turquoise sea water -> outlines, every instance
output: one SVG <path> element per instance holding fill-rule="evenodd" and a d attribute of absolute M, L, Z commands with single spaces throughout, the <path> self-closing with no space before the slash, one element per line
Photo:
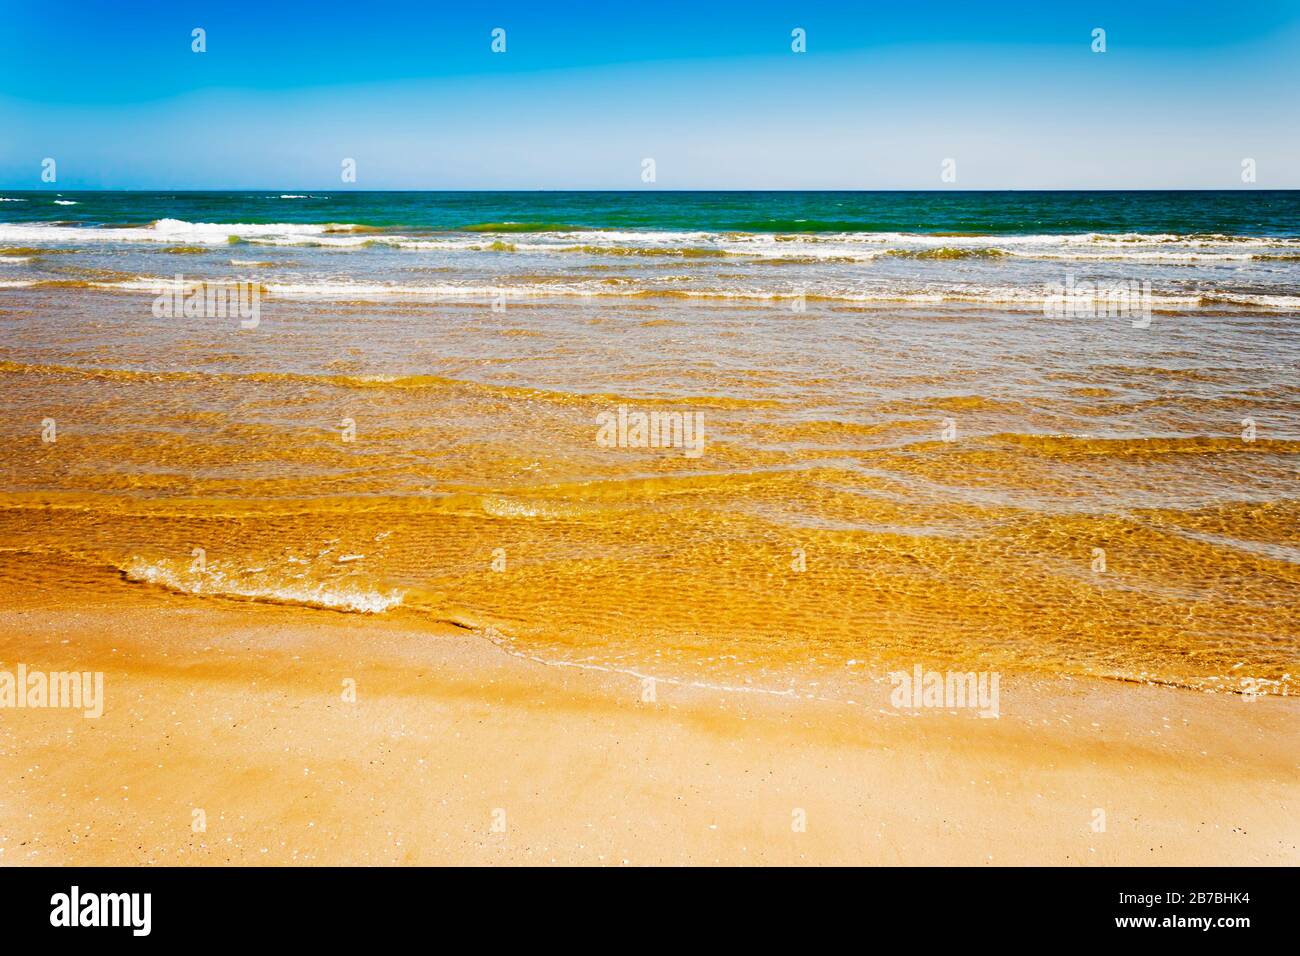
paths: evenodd
<path fill-rule="evenodd" d="M 896 232 L 1013 235 L 1092 232 L 1163 234 L 1214 234 L 1300 237 L 1300 191 L 1042 192 L 996 191 L 786 192 L 384 192 L 340 190 L 277 192 L 85 192 L 71 193 L 2 191 L 0 195 L 26 201 L 0 204 L 0 222 L 63 221 L 90 224 L 141 224 L 162 219 L 211 222 L 290 223 L 343 222 L 412 230 L 455 230 L 507 223 L 513 228 L 633 229 L 762 232 Z M 77 205 L 55 205 L 57 198 Z"/>

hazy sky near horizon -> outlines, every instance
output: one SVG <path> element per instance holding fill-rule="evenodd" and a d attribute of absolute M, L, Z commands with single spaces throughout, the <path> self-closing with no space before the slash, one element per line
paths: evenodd
<path fill-rule="evenodd" d="M 514 189 L 1239 188 L 1243 158 L 1255 159 L 1258 188 L 1300 188 L 1300 2 L 1294 0 L 1147 2 L 769 2 L 599 4 L 386 2 L 98 2 L 28 3 L 6 0 L 0 23 L 0 186 L 11 189 L 146 188 Z M 343 159 L 356 161 L 356 185 L 340 182 Z M 57 183 L 41 183 L 44 158 L 57 161 Z M 807 53 L 791 51 L 793 29 L 805 29 Z M 1093 53 L 1093 28 L 1106 30 L 1106 53 Z M 195 27 L 206 30 L 206 53 L 191 51 Z M 505 29 L 506 52 L 492 52 L 492 30 Z M 655 160 L 656 183 L 641 182 L 645 158 Z M 955 159 L 956 183 L 939 178 L 946 158 Z"/>

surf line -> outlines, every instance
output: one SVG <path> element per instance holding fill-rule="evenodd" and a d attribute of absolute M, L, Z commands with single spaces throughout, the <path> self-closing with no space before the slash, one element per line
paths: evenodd
<path fill-rule="evenodd" d="M 825 702 L 852 705 L 853 702 L 811 694 L 801 694 L 794 688 L 779 690 L 769 688 L 710 683 L 649 675 L 632 669 L 589 663 L 548 659 L 512 648 L 507 643 L 509 638 L 492 625 L 484 628 L 472 628 L 470 632 L 487 640 L 505 654 L 549 667 L 565 667 L 620 675 L 634 678 L 644 683 L 659 684 L 731 693 L 745 693 L 792 699 L 811 699 Z"/>

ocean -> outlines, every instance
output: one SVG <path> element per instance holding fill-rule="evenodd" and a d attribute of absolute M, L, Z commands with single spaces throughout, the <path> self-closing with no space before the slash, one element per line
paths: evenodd
<path fill-rule="evenodd" d="M 1300 634 L 1300 192 L 1232 192 L 394 193 L 304 189 L 269 192 L 0 192 L 0 438 L 0 578 L 73 607 L 79 601 L 273 602 L 324 612 L 450 622 L 543 658 L 784 688 L 918 664 L 1094 676 L 1220 691 L 1293 691 Z M 255 299 L 257 315 L 213 310 L 208 290 L 230 286 Z"/>
<path fill-rule="evenodd" d="M 1286 310 L 1300 306 L 1300 194 L 1293 192 L 1032 192 L 738 193 L 649 191 L 642 193 L 402 193 L 368 192 L 212 193 L 4 193 L 0 198 L 0 243 L 13 247 L 58 242 L 77 244 L 91 264 L 122 274 L 119 282 L 157 279 L 187 262 L 209 276 L 236 276 L 254 269 L 273 294 L 324 299 L 375 295 L 473 301 L 502 290 L 507 297 L 667 297 L 775 300 L 799 297 L 852 302 L 1025 304 L 1041 301 L 1044 288 L 1084 269 L 1095 281 L 1125 280 L 1137 270 L 1152 284 L 1153 302 L 1166 308 L 1222 303 Z M 50 278 L 45 270 L 10 254 L 3 280 L 8 285 Z M 365 252 L 340 261 L 340 251 Z M 176 260 L 184 252 L 204 258 Z"/>

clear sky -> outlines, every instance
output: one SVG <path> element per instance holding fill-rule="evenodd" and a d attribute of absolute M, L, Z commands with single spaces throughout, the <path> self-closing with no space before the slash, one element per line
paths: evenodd
<path fill-rule="evenodd" d="M 1240 188 L 1242 159 L 1255 159 L 1258 188 L 1300 188 L 1300 0 L 1111 0 L 815 2 L 749 2 L 447 3 L 431 0 L 277 2 L 158 0 L 0 1 L 0 186 L 8 188 L 541 188 Z M 39 180 L 46 156 L 57 161 L 57 185 Z M 356 160 L 356 185 L 339 181 L 344 158 Z M 806 30 L 806 54 L 791 51 L 793 29 Z M 653 187 L 640 180 L 644 158 L 656 160 Z M 206 53 L 191 51 L 194 28 L 206 30 Z M 506 52 L 491 51 L 493 28 L 505 29 Z M 1106 53 L 1092 52 L 1094 28 L 1105 29 Z M 939 178 L 946 158 L 955 159 L 956 183 Z"/>

